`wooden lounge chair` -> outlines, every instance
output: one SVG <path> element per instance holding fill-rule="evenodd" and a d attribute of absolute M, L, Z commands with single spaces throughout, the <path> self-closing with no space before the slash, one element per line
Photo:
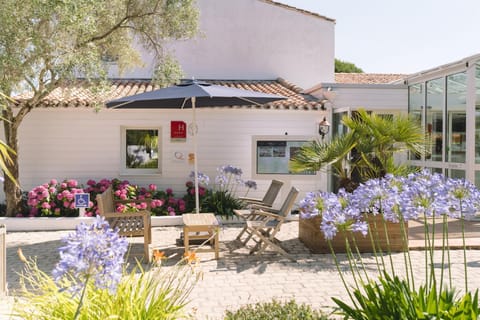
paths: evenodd
<path fill-rule="evenodd" d="M 264 199 L 255 198 L 243 197 L 239 197 L 239 199 L 243 201 L 248 205 L 252 205 L 252 204 L 265 206 L 270 207 L 272 206 L 280 190 L 284 183 L 282 181 L 276 180 L 272 180 L 272 181 L 268 189 L 263 198 Z"/>
<path fill-rule="evenodd" d="M 146 202 L 149 206 L 149 202 L 145 200 L 115 200 L 111 186 L 102 193 L 97 195 L 96 197 L 98 208 L 100 215 L 105 217 L 105 218 L 113 229 L 118 228 L 119 235 L 128 237 L 137 236 L 144 236 L 144 258 L 148 264 L 150 261 L 149 244 L 151 244 L 151 215 L 150 211 L 146 210 L 136 212 L 124 213 L 115 212 L 115 205 L 119 203 L 133 203 Z"/>
<path fill-rule="evenodd" d="M 292 187 L 280 209 L 275 209 L 266 207 L 253 209 L 246 219 L 246 225 L 236 238 L 244 247 L 251 240 L 257 244 L 250 250 L 250 254 L 255 254 L 259 255 L 269 247 L 291 260 L 296 261 L 281 246 L 279 240 L 275 238 L 276 234 L 280 231 L 281 226 L 290 212 L 299 193 L 299 189 Z M 242 240 L 243 233 L 247 235 L 246 239 Z"/>

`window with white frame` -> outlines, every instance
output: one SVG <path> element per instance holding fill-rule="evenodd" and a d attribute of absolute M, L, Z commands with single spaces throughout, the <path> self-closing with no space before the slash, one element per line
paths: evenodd
<path fill-rule="evenodd" d="M 148 174 L 161 173 L 160 152 L 160 138 L 161 128 L 121 127 L 121 144 L 122 148 L 121 164 L 122 172 L 126 174 Z"/>

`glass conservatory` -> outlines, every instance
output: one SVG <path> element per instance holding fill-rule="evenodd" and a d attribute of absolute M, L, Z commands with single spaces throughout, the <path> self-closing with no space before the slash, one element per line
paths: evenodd
<path fill-rule="evenodd" d="M 421 158 L 411 155 L 410 160 L 413 165 L 429 168 L 433 171 L 443 173 L 449 177 L 465 178 L 480 186 L 480 55 L 476 55 L 451 64 L 446 65 L 430 70 L 409 76 L 406 80 L 408 87 L 408 112 L 424 128 L 430 143 L 427 153 Z"/>

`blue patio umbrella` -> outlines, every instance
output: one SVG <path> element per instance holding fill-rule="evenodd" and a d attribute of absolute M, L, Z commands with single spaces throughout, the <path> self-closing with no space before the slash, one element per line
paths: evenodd
<path fill-rule="evenodd" d="M 135 95 L 124 97 L 106 102 L 107 108 L 126 109 L 136 109 L 191 108 L 193 117 L 192 124 L 193 128 L 194 162 L 194 169 L 195 199 L 196 211 L 198 214 L 200 209 L 199 200 L 198 173 L 197 161 L 196 116 L 195 109 L 199 107 L 241 106 L 244 105 L 260 105 L 280 100 L 288 99 L 283 96 L 235 88 L 192 80 L 176 85 Z"/>

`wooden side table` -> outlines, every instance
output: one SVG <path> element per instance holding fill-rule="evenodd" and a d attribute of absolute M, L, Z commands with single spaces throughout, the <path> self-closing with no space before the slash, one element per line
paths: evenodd
<path fill-rule="evenodd" d="M 196 239 L 205 240 L 210 239 L 211 248 L 199 248 L 195 251 L 200 252 L 215 252 L 215 259 L 219 259 L 219 225 L 217 219 L 213 213 L 201 213 L 199 214 L 184 214 L 182 215 L 184 227 L 183 226 L 184 238 L 184 242 L 185 252 L 189 252 L 190 240 Z"/>

